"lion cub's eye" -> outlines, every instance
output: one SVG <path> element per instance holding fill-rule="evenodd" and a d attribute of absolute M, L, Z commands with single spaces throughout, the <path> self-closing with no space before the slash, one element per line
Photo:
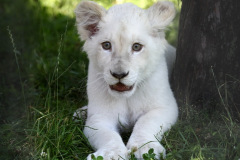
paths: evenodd
<path fill-rule="evenodd" d="M 143 46 L 144 45 L 142 45 L 138 43 L 134 43 L 132 47 L 132 50 L 135 51 L 141 51 Z"/>
<path fill-rule="evenodd" d="M 107 41 L 108 42 L 103 42 L 102 44 L 102 48 L 105 50 L 110 50 L 111 48 L 111 43 Z"/>

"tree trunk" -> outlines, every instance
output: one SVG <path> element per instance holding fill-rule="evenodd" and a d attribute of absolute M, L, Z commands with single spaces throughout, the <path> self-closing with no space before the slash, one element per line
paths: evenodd
<path fill-rule="evenodd" d="M 240 0 L 182 0 L 182 9 L 180 17 L 179 33 L 177 51 L 177 57 L 174 71 L 172 81 L 176 96 L 180 105 L 185 104 L 196 105 L 197 107 L 212 108 L 217 106 L 219 102 L 231 108 L 236 111 L 236 110 L 240 111 L 240 10 Z"/>

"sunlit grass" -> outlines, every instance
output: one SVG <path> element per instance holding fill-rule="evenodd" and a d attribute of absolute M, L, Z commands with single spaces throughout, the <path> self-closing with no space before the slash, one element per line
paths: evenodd
<path fill-rule="evenodd" d="M 80 3 L 80 0 L 40 0 L 41 7 L 42 6 L 47 7 L 50 14 L 52 13 L 56 14 L 57 13 L 72 17 L 74 16 L 74 14 L 73 12 L 77 4 Z M 159 0 L 93 0 L 103 6 L 107 9 L 113 5 L 116 4 L 128 3 L 132 3 L 142 8 L 146 8 L 150 6 L 154 3 L 158 1 Z M 179 11 L 181 7 L 182 2 L 179 0 L 168 0 L 174 3 L 177 10 Z"/>
<path fill-rule="evenodd" d="M 40 0 L 41 7 L 42 6 L 43 6 L 47 8 L 48 15 L 49 14 L 62 14 L 66 16 L 73 17 L 74 17 L 74 10 L 77 5 L 80 1 L 78 0 Z"/>

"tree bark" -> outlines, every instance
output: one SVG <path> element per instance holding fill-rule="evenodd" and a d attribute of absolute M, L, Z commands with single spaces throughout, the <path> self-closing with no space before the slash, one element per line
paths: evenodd
<path fill-rule="evenodd" d="M 227 105 L 235 111 L 240 109 L 240 10 L 240 0 L 182 0 L 182 8 L 180 16 L 179 34 L 178 41 L 176 62 L 172 80 L 174 90 L 177 98 L 180 105 L 185 104 L 195 105 L 204 108 L 208 107 L 212 108 L 218 106 L 219 102 L 227 106 Z"/>

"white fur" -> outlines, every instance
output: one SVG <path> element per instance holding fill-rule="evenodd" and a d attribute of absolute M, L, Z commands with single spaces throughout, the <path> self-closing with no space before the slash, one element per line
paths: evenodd
<path fill-rule="evenodd" d="M 165 154 L 165 148 L 157 141 L 162 139 L 163 134 L 176 122 L 178 114 L 177 105 L 169 84 L 169 78 L 175 59 L 175 49 L 169 45 L 165 39 L 163 29 L 171 22 L 175 15 L 175 10 L 171 2 L 158 2 L 145 11 L 130 3 L 114 6 L 107 11 L 94 2 L 84 1 L 79 4 L 76 10 L 77 24 L 78 31 L 82 40 L 85 40 L 84 49 L 88 53 L 89 61 L 88 84 L 87 89 L 89 102 L 87 119 L 84 133 L 92 146 L 96 151 L 94 156 L 103 156 L 105 160 L 126 158 L 131 150 L 138 149 L 135 153 L 137 158 L 142 158 L 142 154 L 153 148 L 158 158 L 160 153 Z M 116 72 L 129 72 L 129 75 L 119 81 L 128 86 L 133 86 L 132 91 L 119 92 L 110 89 L 109 85 L 115 85 L 119 80 L 111 75 L 110 70 Z M 130 128 L 134 128 L 126 146 L 123 142 L 119 132 L 124 131 Z M 112 42 L 112 50 L 104 50 L 100 44 L 106 41 Z M 143 45 L 142 50 L 138 52 L 132 50 L 133 43 L 139 43 Z M 92 159 L 89 154 L 88 160 Z"/>

